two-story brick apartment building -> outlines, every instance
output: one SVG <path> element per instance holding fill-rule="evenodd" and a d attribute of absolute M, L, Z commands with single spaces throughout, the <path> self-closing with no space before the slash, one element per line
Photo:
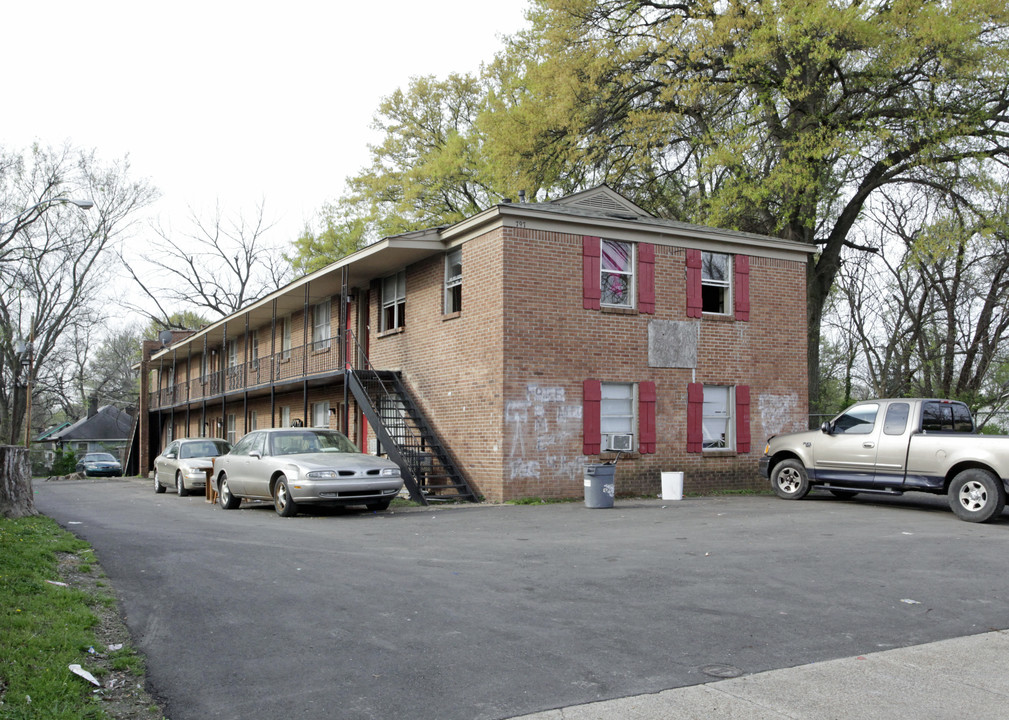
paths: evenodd
<path fill-rule="evenodd" d="M 684 471 L 686 491 L 757 487 L 756 463 L 767 435 L 805 427 L 807 407 L 805 281 L 810 246 L 778 239 L 658 219 L 605 186 L 547 203 L 504 202 L 457 224 L 387 238 L 287 286 L 201 331 L 145 345 L 139 467 L 149 471 L 153 457 L 173 436 L 210 435 L 235 440 L 253 428 L 305 424 L 341 429 L 366 450 L 381 450 L 410 468 L 411 479 L 434 495 L 452 496 L 456 486 L 495 501 L 531 497 L 576 497 L 582 493 L 584 465 L 615 457 L 610 448 L 623 449 L 617 469 L 617 493 L 657 493 L 661 471 Z"/>

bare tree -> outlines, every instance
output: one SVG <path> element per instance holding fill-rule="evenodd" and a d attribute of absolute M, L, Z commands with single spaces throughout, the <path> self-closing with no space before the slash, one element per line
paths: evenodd
<path fill-rule="evenodd" d="M 139 378 L 137 372 L 132 368 L 141 361 L 141 345 L 146 336 L 143 327 L 139 324 L 135 323 L 126 327 L 106 332 L 105 336 L 98 344 L 87 366 L 85 376 L 86 400 L 95 399 L 101 404 L 113 404 L 124 408 L 136 405 L 139 397 Z"/>
<path fill-rule="evenodd" d="M 142 291 L 156 308 L 156 313 L 143 312 L 148 318 L 167 328 L 174 328 L 172 317 L 180 307 L 201 313 L 207 311 L 223 318 L 287 283 L 291 267 L 284 257 L 282 247 L 266 240 L 273 225 L 265 220 L 265 203 L 260 200 L 250 218 L 242 214 L 227 219 L 218 205 L 210 219 L 204 219 L 191 208 L 188 228 L 181 233 L 157 224 L 152 227 L 155 237 L 138 259 L 123 258 L 128 270 Z"/>
<path fill-rule="evenodd" d="M 0 169 L 0 221 L 4 222 L 0 274 L 0 436 L 14 443 L 20 436 L 28 405 L 26 388 L 37 389 L 55 366 L 66 362 L 66 353 L 74 351 L 68 333 L 76 325 L 95 322 L 101 315 L 97 308 L 103 288 L 105 261 L 116 256 L 111 251 L 131 230 L 138 212 L 156 198 L 156 191 L 144 180 L 131 180 L 128 159 L 103 164 L 93 151 L 83 151 L 67 145 L 59 148 L 35 147 L 21 154 L 4 153 Z M 14 350 L 18 339 L 31 342 L 30 364 Z M 90 211 L 57 201 L 60 197 L 93 201 Z"/>
<path fill-rule="evenodd" d="M 872 215 L 876 236 L 872 241 L 881 249 L 877 256 L 862 254 L 846 258 L 839 287 L 846 303 L 836 322 L 845 323 L 858 345 L 863 378 L 875 396 L 938 396 L 962 399 L 983 412 L 982 420 L 1009 404 L 1009 200 L 1003 196 L 987 196 L 985 204 L 965 198 L 921 192 L 887 199 Z"/>

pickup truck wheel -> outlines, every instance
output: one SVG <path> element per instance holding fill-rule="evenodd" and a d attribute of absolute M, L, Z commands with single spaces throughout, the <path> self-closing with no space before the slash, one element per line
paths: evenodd
<path fill-rule="evenodd" d="M 772 473 L 772 486 L 776 494 L 783 499 L 796 500 L 803 498 L 810 491 L 810 486 L 804 467 L 798 460 L 790 459 L 783 461 L 776 465 Z"/>
<path fill-rule="evenodd" d="M 959 519 L 971 522 L 985 522 L 1001 514 L 1006 502 L 1006 494 L 1002 482 L 988 471 L 976 468 L 966 470 L 958 474 L 949 487 L 948 496 L 950 507 Z"/>

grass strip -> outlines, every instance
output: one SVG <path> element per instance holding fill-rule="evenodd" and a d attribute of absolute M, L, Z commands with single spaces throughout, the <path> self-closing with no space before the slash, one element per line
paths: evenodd
<path fill-rule="evenodd" d="M 61 559 L 73 567 L 78 576 L 91 572 L 95 560 L 91 547 L 43 515 L 13 520 L 0 518 L 0 718 L 14 720 L 41 718 L 56 720 L 107 719 L 120 713 L 106 713 L 104 693 L 69 670 L 69 664 L 79 664 L 101 681 L 115 667 L 129 667 L 131 671 L 143 673 L 142 659 L 128 646 L 111 652 L 97 641 L 96 633 L 100 620 L 97 612 L 107 612 L 116 605 L 114 597 L 100 591 L 75 587 L 73 582 L 61 585 Z"/>

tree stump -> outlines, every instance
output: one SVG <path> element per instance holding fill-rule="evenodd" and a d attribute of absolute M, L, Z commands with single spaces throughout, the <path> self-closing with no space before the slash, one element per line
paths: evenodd
<path fill-rule="evenodd" d="M 12 519 L 36 515 L 33 499 L 33 493 L 28 449 L 20 446 L 0 445 L 0 517 Z"/>

